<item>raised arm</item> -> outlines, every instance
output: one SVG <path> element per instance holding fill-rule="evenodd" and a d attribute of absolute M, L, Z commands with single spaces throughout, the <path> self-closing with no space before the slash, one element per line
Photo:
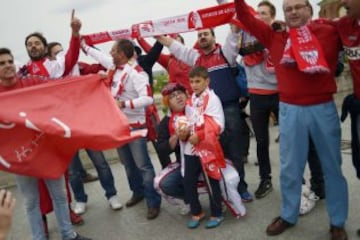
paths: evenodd
<path fill-rule="evenodd" d="M 86 41 L 81 41 L 81 46 L 84 52 L 91 57 L 96 61 L 101 64 L 104 68 L 109 69 L 113 67 L 113 60 L 111 56 L 87 45 L 85 42 Z"/>
<path fill-rule="evenodd" d="M 75 14 L 73 9 L 71 16 L 71 21 L 70 25 L 72 30 L 72 34 L 70 42 L 69 47 L 66 53 L 63 51 L 56 55 L 56 60 L 48 60 L 44 62 L 44 65 L 48 71 L 51 78 L 59 78 L 68 74 L 69 74 L 75 65 L 77 63 L 80 51 L 80 36 L 81 22 L 77 17 L 76 19 Z"/>
<path fill-rule="evenodd" d="M 224 46 L 223 45 L 222 49 L 224 56 L 227 60 L 231 66 L 236 66 L 237 62 L 236 61 L 239 51 L 238 41 L 240 36 L 240 29 L 234 25 L 231 25 L 231 31 L 226 38 L 226 40 Z"/>
<path fill-rule="evenodd" d="M 271 27 L 264 22 L 254 16 L 249 9 L 248 5 L 245 2 L 245 0 L 234 0 L 237 17 L 240 22 L 244 25 L 249 33 L 257 38 L 266 48 L 270 47 L 274 32 L 273 31 Z"/>
<path fill-rule="evenodd" d="M 72 70 L 77 63 L 78 61 L 80 50 L 80 37 L 78 36 L 73 35 L 71 38 L 68 51 L 66 52 L 65 57 L 65 67 L 64 71 L 63 76 L 67 76 Z"/>
<path fill-rule="evenodd" d="M 191 66 L 193 66 L 199 56 L 199 54 L 197 50 L 190 48 L 188 48 L 179 42 L 167 36 L 157 36 L 156 39 L 165 46 L 167 46 L 172 54 L 178 59 Z"/>
<path fill-rule="evenodd" d="M 69 48 L 65 56 L 65 69 L 63 75 L 64 76 L 68 75 L 72 70 L 77 63 L 78 61 L 80 50 L 80 37 L 81 21 L 77 18 L 75 16 L 75 12 L 76 11 L 72 10 L 71 18 L 71 22 L 72 36 L 70 41 Z"/>
<path fill-rule="evenodd" d="M 161 52 L 158 58 L 157 57 L 157 62 L 161 65 L 162 65 L 163 68 L 167 69 L 168 63 L 170 59 L 170 55 L 166 54 L 161 54 Z M 143 38 L 138 38 L 137 40 L 139 44 L 144 51 L 148 53 L 151 50 L 152 46 Z"/>
<path fill-rule="evenodd" d="M 163 48 L 163 45 L 159 42 L 157 40 L 148 52 L 144 59 L 149 65 L 153 66 L 155 64 L 159 57 Z"/>

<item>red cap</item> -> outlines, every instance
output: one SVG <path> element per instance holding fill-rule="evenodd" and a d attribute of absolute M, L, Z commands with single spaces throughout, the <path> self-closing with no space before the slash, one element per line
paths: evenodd
<path fill-rule="evenodd" d="M 161 92 L 162 95 L 165 96 L 169 95 L 170 94 L 175 91 L 179 90 L 184 92 L 185 94 L 186 92 L 186 88 L 180 84 L 178 83 L 167 83 L 163 88 Z"/>

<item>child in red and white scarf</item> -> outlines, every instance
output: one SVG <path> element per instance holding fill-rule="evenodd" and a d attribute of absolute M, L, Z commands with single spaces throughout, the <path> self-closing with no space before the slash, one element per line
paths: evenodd
<path fill-rule="evenodd" d="M 214 228 L 220 225 L 223 220 L 221 205 L 221 192 L 219 182 L 221 175 L 220 168 L 225 168 L 225 162 L 222 149 L 217 138 L 224 129 L 224 115 L 221 103 L 219 99 L 213 91 L 208 88 L 210 79 L 206 68 L 198 66 L 190 70 L 190 83 L 193 93 L 189 102 L 185 109 L 185 115 L 188 121 L 185 125 L 183 120 L 178 123 L 175 128 L 181 141 L 181 149 L 183 156 L 182 162 L 184 179 L 185 199 L 190 205 L 192 217 L 187 224 L 188 228 L 196 228 L 200 225 L 200 221 L 205 218 L 205 214 L 202 209 L 198 198 L 197 185 L 200 173 L 204 173 L 204 177 L 209 189 L 211 212 L 211 216 L 209 220 L 206 224 L 206 228 Z"/>

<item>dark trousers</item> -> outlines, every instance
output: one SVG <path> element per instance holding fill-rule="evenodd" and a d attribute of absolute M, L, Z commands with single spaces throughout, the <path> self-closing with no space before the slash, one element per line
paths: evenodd
<path fill-rule="evenodd" d="M 278 94 L 266 95 L 250 94 L 250 116 L 252 123 L 255 135 L 257 147 L 257 155 L 259 166 L 259 173 L 261 180 L 271 179 L 271 169 L 269 153 L 269 121 L 270 113 L 273 112 L 278 119 L 279 105 L 279 101 Z"/>
<path fill-rule="evenodd" d="M 308 162 L 311 175 L 310 181 L 311 189 L 311 190 L 315 192 L 315 194 L 321 198 L 325 198 L 325 196 L 324 179 L 320 161 L 313 142 L 311 138 L 310 137 L 309 145 Z"/>
<path fill-rule="evenodd" d="M 240 140 L 241 155 L 242 157 L 246 157 L 249 155 L 250 139 L 250 130 L 248 125 L 246 121 L 246 118 L 250 117 L 242 110 L 241 111 L 241 142 Z"/>
<path fill-rule="evenodd" d="M 191 215 L 198 215 L 202 212 L 202 208 L 198 196 L 197 185 L 200 174 L 203 173 L 200 158 L 197 156 L 184 155 L 185 163 L 185 169 L 183 181 L 184 182 L 185 198 L 185 202 L 190 203 Z M 211 216 L 218 217 L 222 215 L 221 200 L 221 193 L 219 181 L 215 179 L 209 178 L 210 186 L 212 191 L 212 195 L 209 193 L 211 213 Z"/>
<path fill-rule="evenodd" d="M 225 157 L 233 162 L 234 165 L 239 174 L 240 178 L 240 183 L 239 181 L 238 189 L 239 193 L 247 192 L 247 184 L 245 181 L 245 176 L 244 163 L 242 157 L 242 149 L 240 145 L 242 136 L 241 135 L 241 110 L 238 102 L 234 102 L 234 103 L 223 105 L 224 114 L 225 118 L 225 128 L 223 132 L 220 137 L 220 142 L 224 152 Z"/>
<path fill-rule="evenodd" d="M 168 153 L 164 151 L 161 151 L 158 146 L 158 142 L 156 141 L 152 141 L 153 146 L 155 150 L 161 165 L 162 169 L 163 169 L 171 163 L 171 159 Z"/>

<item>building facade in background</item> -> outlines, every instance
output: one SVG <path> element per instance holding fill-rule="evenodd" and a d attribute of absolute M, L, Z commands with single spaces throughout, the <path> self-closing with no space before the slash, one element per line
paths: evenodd
<path fill-rule="evenodd" d="M 341 17 L 345 15 L 346 15 L 346 11 L 344 7 L 342 5 L 340 0 L 323 0 L 318 3 L 318 4 L 320 7 L 319 17 L 322 18 L 328 18 L 332 19 Z"/>

